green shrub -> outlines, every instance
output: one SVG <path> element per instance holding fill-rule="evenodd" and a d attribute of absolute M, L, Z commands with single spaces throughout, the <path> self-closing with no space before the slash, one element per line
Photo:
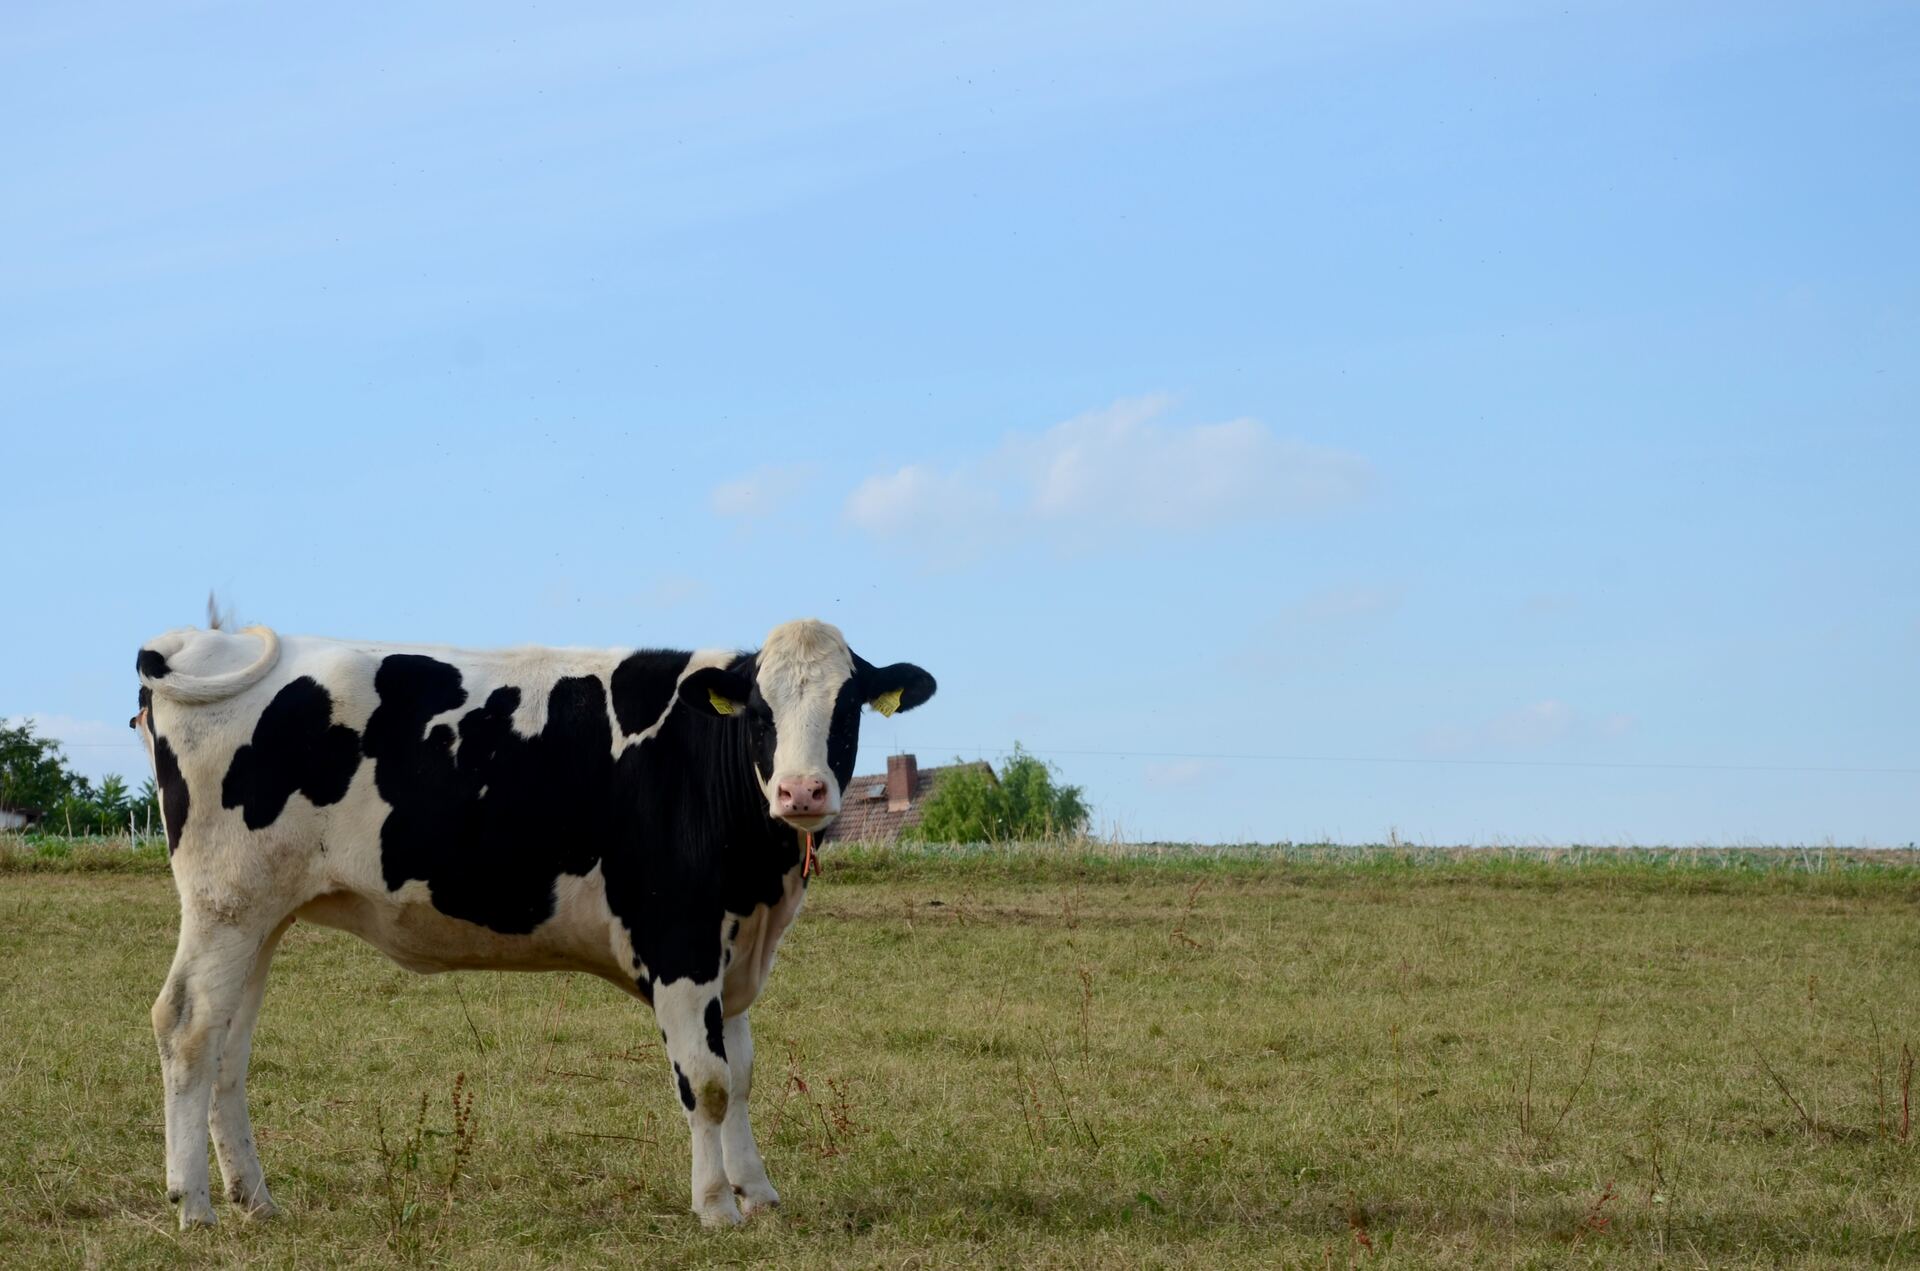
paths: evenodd
<path fill-rule="evenodd" d="M 82 835 L 112 835 L 128 833 L 130 827 L 149 833 L 160 815 L 153 780 L 146 780 L 137 794 L 129 791 L 124 778 L 116 774 L 105 775 L 97 789 L 87 778 L 70 770 L 58 740 L 36 735 L 31 719 L 12 726 L 0 726 L 0 807 L 36 815 L 42 831 Z"/>
<path fill-rule="evenodd" d="M 1056 782 L 1057 769 L 1023 750 L 1017 742 L 1012 755 L 997 778 L 983 768 L 964 767 L 947 774 L 926 804 L 922 821 L 902 835 L 911 841 L 961 843 L 1046 839 L 1081 834 L 1091 816 L 1080 787 Z"/>

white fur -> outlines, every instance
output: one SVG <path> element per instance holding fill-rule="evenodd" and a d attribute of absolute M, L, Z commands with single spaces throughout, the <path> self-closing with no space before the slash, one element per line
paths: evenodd
<path fill-rule="evenodd" d="M 678 1082 L 683 1077 L 696 1101 L 687 1114 L 692 1146 L 691 1161 L 692 1208 L 706 1226 L 738 1225 L 742 1218 L 725 1170 L 721 1128 L 728 1113 L 733 1085 L 729 1062 L 708 1050 L 705 1023 L 706 1006 L 720 995 L 719 980 L 700 983 L 684 979 L 656 986 L 653 1005 L 664 1035 L 667 1052 L 675 1070 L 675 1097 L 679 1099 Z"/>
<path fill-rule="evenodd" d="M 272 670 L 280 655 L 279 637 L 268 627 L 251 626 L 238 633 L 186 630 L 170 632 L 144 645 L 168 658 L 169 674 L 156 679 L 141 675 L 141 682 L 158 694 L 183 703 L 203 703 L 223 700 L 245 691 Z M 247 658 L 235 666 L 236 659 Z"/>
<path fill-rule="evenodd" d="M 842 793 L 828 763 L 828 734 L 833 706 L 840 689 L 853 673 L 852 653 L 838 628 L 812 618 L 781 625 L 770 632 L 757 659 L 757 683 L 778 721 L 773 773 L 761 774 L 770 809 L 778 816 L 778 785 L 784 781 L 819 779 L 828 787 L 827 816 L 840 811 Z"/>
<path fill-rule="evenodd" d="M 488 652 L 277 636 L 263 627 L 242 633 L 175 631 L 149 645 L 169 657 L 169 675 L 145 682 L 155 695 L 142 730 L 151 757 L 155 728 L 174 751 L 193 797 L 171 865 L 182 908 L 179 948 L 152 1015 L 166 1086 L 166 1183 L 184 1227 L 212 1223 L 207 1146 L 210 1125 L 229 1197 L 249 1215 L 274 1213 L 247 1113 L 244 1078 L 273 948 L 294 918 L 355 932 L 408 968 L 425 973 L 460 968 L 582 970 L 638 995 L 633 935 L 608 907 L 601 870 L 557 881 L 554 916 L 527 935 L 506 935 L 439 913 L 421 881 L 389 892 L 382 873 L 380 828 L 390 808 L 378 794 L 372 761 L 361 761 L 342 800 L 319 808 L 297 791 L 271 826 L 251 832 L 238 810 L 221 807 L 222 776 L 274 694 L 298 676 L 315 677 L 333 698 L 333 722 L 363 731 L 377 700 L 372 683 L 380 660 L 395 651 L 427 654 L 460 668 L 467 700 L 436 722 L 451 722 L 507 683 L 524 689 L 512 726 L 525 735 L 544 726 L 544 692 L 563 676 L 592 674 L 608 686 L 622 651 L 523 649 Z M 750 1214 L 778 1203 L 747 1121 L 753 1044 L 744 1015 L 763 987 L 778 941 L 801 907 L 804 891 L 797 867 L 788 874 L 779 903 L 725 918 L 720 935 L 740 923 L 717 980 L 656 985 L 654 1006 L 668 1046 L 697 1097 L 691 1113 L 693 1209 L 710 1225 L 741 1221 L 737 1190 Z M 820 622 L 777 627 L 761 667 L 762 687 L 786 722 L 818 713 L 820 720 L 781 731 L 781 755 L 809 771 L 825 773 L 825 729 L 834 694 L 852 666 L 840 633 Z M 721 998 L 729 1053 L 724 1060 L 708 1050 L 704 1011 Z M 615 753 L 653 738 L 666 715 L 637 734 L 623 736 L 609 706 Z M 704 650 L 685 670 L 725 664 L 734 654 Z"/>
<path fill-rule="evenodd" d="M 743 1013 L 725 1020 L 724 1037 L 732 1083 L 731 1097 L 721 1128 L 721 1135 L 726 1177 L 740 1199 L 740 1205 L 745 1217 L 779 1206 L 780 1199 L 770 1180 L 752 1131 L 748 1115 L 748 1104 L 752 1086 L 753 1044 L 748 1015 Z"/>
<path fill-rule="evenodd" d="M 778 1206 L 781 1200 L 770 1180 L 754 1136 L 748 1114 L 754 1052 L 748 1011 L 766 983 L 781 936 L 797 917 L 806 895 L 800 868 L 796 867 L 784 879 L 781 899 L 772 906 L 758 906 L 751 914 L 739 916 L 740 924 L 728 948 L 723 972 L 724 1040 L 732 1086 L 731 1097 L 720 1129 L 726 1175 L 747 1218 Z"/>

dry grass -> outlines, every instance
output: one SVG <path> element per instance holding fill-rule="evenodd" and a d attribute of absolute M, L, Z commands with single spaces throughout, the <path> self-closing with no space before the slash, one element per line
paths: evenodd
<path fill-rule="evenodd" d="M 1920 882 L 1911 863 L 1779 858 L 1766 867 L 1609 858 L 1457 860 L 1297 851 L 1284 856 L 845 852 L 830 864 L 755 1016 L 760 1056 L 755 1118 L 786 1210 L 736 1233 L 705 1233 L 686 1212 L 686 1139 L 645 1009 L 585 976 L 413 977 L 342 934 L 295 927 L 280 954 L 254 1054 L 254 1121 L 283 1219 L 178 1236 L 163 1198 L 158 1068 L 145 1016 L 171 953 L 173 896 L 153 872 L 37 872 L 0 860 L 0 1263 L 12 1266 L 375 1263 L 517 1266 L 768 1262 L 788 1266 L 1078 1265 L 1902 1265 L 1920 1259 L 1920 1150 L 1911 1131 L 1912 1052 L 1920 1047 Z"/>

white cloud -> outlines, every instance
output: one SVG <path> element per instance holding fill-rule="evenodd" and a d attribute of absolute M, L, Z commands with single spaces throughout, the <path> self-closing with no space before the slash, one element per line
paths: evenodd
<path fill-rule="evenodd" d="M 651 610 L 666 610 L 694 601 L 707 594 L 708 586 L 703 580 L 690 577 L 670 574 L 661 576 L 637 595 L 637 599 L 642 606 Z"/>
<path fill-rule="evenodd" d="M 1633 730 L 1638 720 L 1632 715 L 1625 713 L 1613 713 L 1600 717 L 1594 721 L 1595 730 L 1603 737 L 1617 737 L 1624 736 Z"/>
<path fill-rule="evenodd" d="M 1323 511 L 1358 499 L 1371 483 L 1371 466 L 1357 454 L 1276 436 L 1254 419 L 1182 426 L 1161 422 L 1169 399 L 1157 396 L 1124 400 L 1035 433 L 1012 433 L 989 454 L 947 466 L 914 464 L 867 478 L 845 500 L 843 515 L 856 529 L 950 558 L 966 556 L 995 543 L 1043 538 L 1057 547 L 1086 548 L 1128 531 L 1186 532 Z"/>
<path fill-rule="evenodd" d="M 1522 748 L 1535 748 L 1562 740 L 1571 733 L 1577 718 L 1574 708 L 1557 699 L 1548 699 L 1526 705 L 1493 718 L 1482 726 L 1482 735 L 1492 744 Z"/>
<path fill-rule="evenodd" d="M 788 465 L 764 465 L 741 477 L 718 485 L 711 491 L 710 502 L 714 512 L 722 517 L 750 521 L 765 518 L 779 511 L 819 477 L 819 465 L 803 463 Z"/>
<path fill-rule="evenodd" d="M 1407 590 L 1404 585 L 1344 585 L 1309 593 L 1281 607 L 1273 621 L 1252 632 L 1250 640 L 1226 658 L 1228 667 L 1265 675 L 1300 671 L 1302 667 L 1335 664 L 1351 660 L 1362 639 L 1385 627 L 1404 602 Z"/>
<path fill-rule="evenodd" d="M 1539 751 L 1582 742 L 1617 739 L 1630 733 L 1636 722 L 1633 716 L 1621 713 L 1594 714 L 1557 699 L 1544 699 L 1502 713 L 1471 727 L 1444 726 L 1430 730 L 1422 737 L 1425 750 L 1441 754 L 1455 754 L 1484 749 Z"/>
<path fill-rule="evenodd" d="M 1219 767 L 1218 763 L 1210 760 L 1189 758 L 1162 762 L 1147 763 L 1142 770 L 1143 780 L 1150 786 L 1166 788 L 1184 788 L 1202 784 L 1213 778 Z"/>
<path fill-rule="evenodd" d="M 1315 626 L 1329 624 L 1345 624 L 1385 615 L 1398 609 L 1404 597 L 1405 587 L 1348 586 L 1327 589 L 1310 594 L 1284 608 L 1280 614 L 1284 623 L 1293 626 Z"/>
<path fill-rule="evenodd" d="M 1579 607 L 1579 599 L 1568 593 L 1536 593 L 1526 596 L 1520 607 L 1527 616 L 1538 618 L 1556 618 L 1576 612 Z"/>
<path fill-rule="evenodd" d="M 940 546 L 940 556 L 962 556 L 995 540 L 1001 533 L 1005 511 L 995 490 L 958 472 L 944 472 L 918 464 L 866 479 L 847 497 L 842 514 L 857 527 L 889 539 L 912 538 L 927 540 Z"/>

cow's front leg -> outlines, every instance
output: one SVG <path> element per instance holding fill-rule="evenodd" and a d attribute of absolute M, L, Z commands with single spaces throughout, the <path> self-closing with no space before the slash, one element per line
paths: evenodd
<path fill-rule="evenodd" d="M 749 1110 L 754 1050 L 748 1014 L 744 1012 L 724 1021 L 724 1045 L 731 1075 L 731 1094 L 721 1131 L 725 1160 L 725 1171 L 746 1215 L 751 1216 L 778 1206 L 780 1199 L 769 1178 L 750 1125 Z"/>
<path fill-rule="evenodd" d="M 728 1120 L 732 1081 L 726 1051 L 719 978 L 702 983 L 684 979 L 655 987 L 654 1003 L 672 1069 L 676 1093 L 686 1111 L 691 1137 L 691 1174 L 692 1208 L 706 1226 L 736 1226 L 743 1220 L 726 1172 L 721 1128 Z"/>

